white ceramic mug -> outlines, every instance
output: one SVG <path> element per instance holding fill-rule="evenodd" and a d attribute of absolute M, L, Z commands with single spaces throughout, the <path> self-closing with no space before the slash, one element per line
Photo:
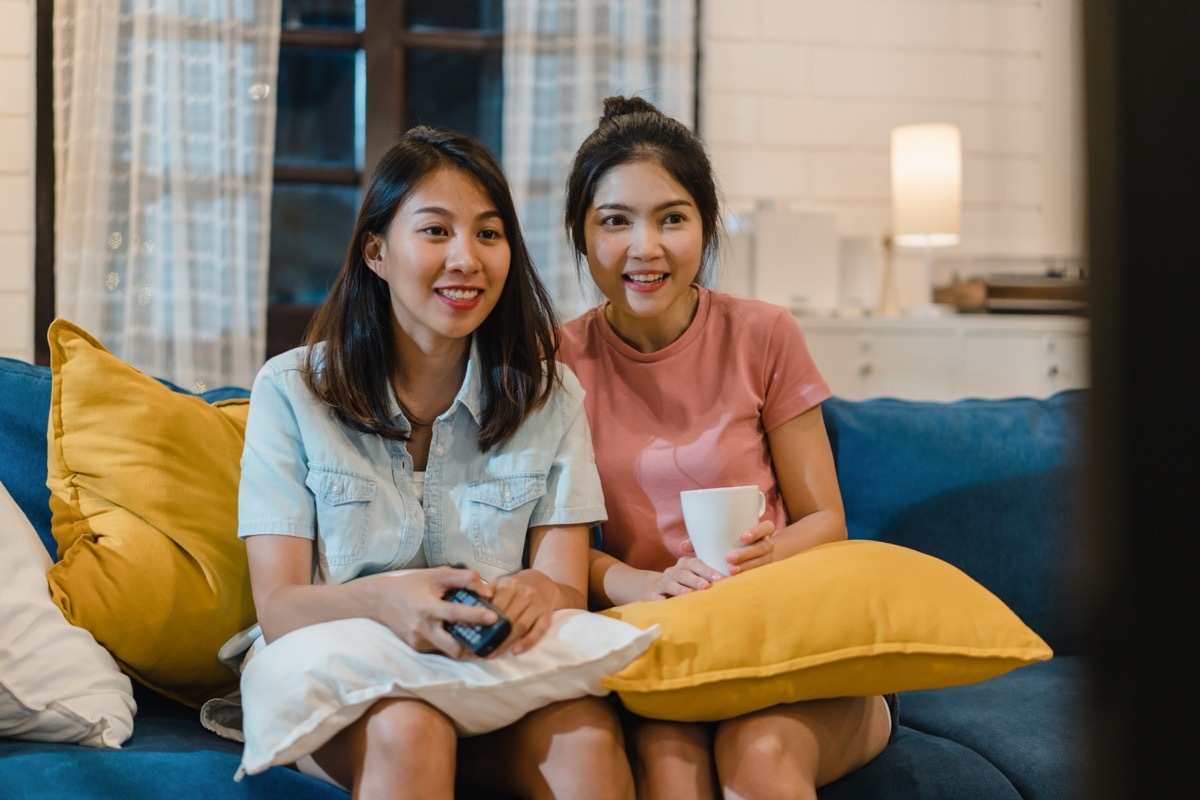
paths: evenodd
<path fill-rule="evenodd" d="M 765 510 L 765 496 L 756 485 L 748 485 L 684 491 L 680 495 L 685 524 L 697 557 L 707 565 L 728 576 L 731 571 L 725 556 L 732 550 L 742 545 L 740 534 L 758 523 Z"/>

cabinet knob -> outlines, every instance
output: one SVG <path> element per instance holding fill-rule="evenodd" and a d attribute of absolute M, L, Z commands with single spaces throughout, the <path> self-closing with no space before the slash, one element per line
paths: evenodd
<path fill-rule="evenodd" d="M 867 377 L 873 372 L 873 368 L 871 364 L 863 364 L 858 368 L 858 373 L 860 377 Z"/>
<path fill-rule="evenodd" d="M 1047 369 L 1047 373 L 1048 377 L 1055 378 L 1059 376 L 1060 372 L 1059 366 L 1057 364 L 1053 364 Z"/>

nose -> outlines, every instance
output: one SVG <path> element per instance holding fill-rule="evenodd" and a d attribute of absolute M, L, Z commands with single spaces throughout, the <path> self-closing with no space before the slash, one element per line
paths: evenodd
<path fill-rule="evenodd" d="M 662 255 L 661 233 L 655 225 L 637 225 L 631 231 L 631 238 L 629 250 L 629 255 L 633 258 L 644 261 L 652 260 Z"/>
<path fill-rule="evenodd" d="M 452 242 L 446 260 L 446 270 L 469 275 L 480 269 L 482 263 L 476 249 L 478 245 L 473 236 L 457 236 Z"/>

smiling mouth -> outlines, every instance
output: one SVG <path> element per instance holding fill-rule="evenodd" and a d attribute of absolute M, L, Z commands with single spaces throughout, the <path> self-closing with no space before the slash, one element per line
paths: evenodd
<path fill-rule="evenodd" d="M 627 274 L 622 276 L 624 281 L 638 285 L 653 285 L 665 281 L 668 276 L 666 273 L 640 273 L 638 274 Z"/>
<path fill-rule="evenodd" d="M 464 289 L 450 288 L 448 289 L 435 289 L 436 293 L 449 299 L 458 302 L 467 302 L 473 300 L 483 293 L 481 289 Z"/>

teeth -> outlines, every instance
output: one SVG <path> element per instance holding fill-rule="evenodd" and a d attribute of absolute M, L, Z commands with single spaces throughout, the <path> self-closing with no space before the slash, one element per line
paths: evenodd
<path fill-rule="evenodd" d="M 481 294 L 481 290 L 473 289 L 438 289 L 438 293 L 451 299 L 458 301 L 467 301 L 473 299 Z"/>
<path fill-rule="evenodd" d="M 648 284 L 658 282 L 665 279 L 666 275 L 665 273 L 646 273 L 642 274 L 632 274 L 625 276 L 628 280 L 635 282 Z"/>

